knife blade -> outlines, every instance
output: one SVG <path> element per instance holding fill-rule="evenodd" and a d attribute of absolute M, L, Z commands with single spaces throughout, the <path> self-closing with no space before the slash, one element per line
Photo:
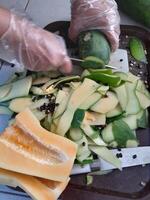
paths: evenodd
<path fill-rule="evenodd" d="M 127 148 L 117 149 L 113 149 L 111 150 L 114 155 L 119 156 L 120 154 L 120 159 L 122 164 L 122 168 L 131 167 L 135 166 L 142 165 L 150 164 L 150 146 L 142 146 L 144 147 Z M 96 160 L 91 164 L 87 164 L 83 166 L 75 164 L 72 170 L 72 175 L 79 174 L 87 173 L 100 170 L 103 171 L 116 169 L 116 167 L 112 165 L 108 162 L 100 158 Z"/>
<path fill-rule="evenodd" d="M 122 49 L 118 49 L 113 53 L 111 53 L 110 60 L 109 64 L 104 66 L 107 68 L 110 68 L 116 70 L 124 72 L 128 72 L 129 71 L 128 56 L 127 50 Z M 76 58 L 70 57 L 70 58 L 74 65 L 80 66 L 83 61 L 84 63 L 84 60 Z"/>
<path fill-rule="evenodd" d="M 81 59 L 75 58 L 70 57 L 70 59 L 74 65 L 81 65 L 81 63 L 85 62 L 85 61 Z M 117 67 L 114 67 L 109 65 L 105 65 L 106 68 L 108 68 L 112 69 L 117 70 Z"/>

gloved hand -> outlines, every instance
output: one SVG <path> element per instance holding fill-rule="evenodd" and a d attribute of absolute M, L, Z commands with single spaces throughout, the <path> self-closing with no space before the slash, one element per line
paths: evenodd
<path fill-rule="evenodd" d="M 111 45 L 112 49 L 112 51 L 114 51 L 118 48 L 119 44 L 120 26 L 119 27 L 120 21 L 120 19 L 118 11 L 116 2 L 113 0 L 72 0 L 71 3 L 72 3 L 72 7 L 71 12 L 72 10 L 72 16 L 71 23 L 69 31 L 69 36 L 74 42 L 79 34 L 79 33 L 84 31 L 87 30 L 94 29 L 98 29 L 104 33 L 108 39 Z"/>
<path fill-rule="evenodd" d="M 61 71 L 65 73 L 67 73 L 71 72 L 72 66 L 71 62 L 67 54 L 66 47 L 65 49 L 65 44 L 62 38 L 54 34 L 44 30 L 42 28 L 38 27 L 30 21 L 23 17 L 20 17 L 12 13 L 10 15 L 10 21 L 8 30 L 3 34 L 0 40 L 1 42 L 1 48 L 5 49 L 10 50 L 12 56 L 18 61 L 22 64 L 28 69 L 34 71 L 42 71 L 55 70 L 59 69 Z"/>

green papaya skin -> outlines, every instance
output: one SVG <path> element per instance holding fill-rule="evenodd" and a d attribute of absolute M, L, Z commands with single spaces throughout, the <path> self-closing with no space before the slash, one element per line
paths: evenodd
<path fill-rule="evenodd" d="M 138 22 L 142 23 L 144 25 L 149 28 L 150 28 L 150 0 L 116 0 L 116 1 L 118 4 L 119 8 L 129 16 Z"/>
<path fill-rule="evenodd" d="M 80 58 L 85 59 L 85 58 L 90 56 L 95 57 L 102 60 L 105 63 L 103 64 L 108 64 L 108 63 L 110 59 L 110 54 L 111 50 L 110 49 L 110 45 L 106 38 L 100 31 L 96 30 L 87 30 L 89 31 L 85 31 L 81 33 L 80 33 L 78 41 L 79 49 L 79 54 Z"/>

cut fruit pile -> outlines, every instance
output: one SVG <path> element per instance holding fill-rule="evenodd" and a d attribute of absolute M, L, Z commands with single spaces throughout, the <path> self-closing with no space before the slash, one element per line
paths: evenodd
<path fill-rule="evenodd" d="M 8 185 L 13 184 L 20 186 L 32 196 L 37 200 L 42 199 L 57 199 L 67 185 L 69 180 L 69 176 L 71 172 L 76 154 L 77 149 L 77 145 L 71 141 L 66 138 L 59 136 L 48 131 L 41 127 L 40 123 L 28 108 L 16 116 L 15 124 L 9 127 L 4 131 L 0 137 L 0 155 L 1 159 L 0 166 L 1 168 L 0 173 L 1 181 Z"/>
<path fill-rule="evenodd" d="M 146 128 L 148 125 L 148 114 L 147 109 L 150 105 L 150 94 L 141 80 L 137 77 L 130 73 L 114 72 L 109 69 L 90 69 L 85 71 L 79 76 L 72 76 L 64 77 L 59 74 L 37 73 L 12 82 L 0 87 L 0 113 L 10 115 L 14 113 L 20 113 L 16 116 L 16 120 L 12 119 L 9 126 L 0 138 L 0 142 L 8 152 L 9 157 L 13 152 L 16 156 L 13 157 L 16 161 L 11 162 L 11 158 L 6 160 L 1 149 L 0 154 L 3 166 L 0 163 L 0 167 L 6 169 L 34 176 L 61 182 L 67 181 L 75 158 L 76 157 L 75 163 L 84 164 L 93 162 L 95 156 L 102 158 L 121 170 L 121 161 L 108 148 L 129 147 L 136 147 L 141 142 L 137 140 L 136 133 L 136 128 Z M 20 180 L 17 179 L 17 184 L 21 185 Z M 31 169 L 31 162 L 34 167 Z M 24 161 L 26 156 L 28 161 Z M 30 161 L 25 166 L 24 163 Z M 76 144 L 78 148 L 76 153 Z M 11 174 L 10 178 L 15 175 Z"/>

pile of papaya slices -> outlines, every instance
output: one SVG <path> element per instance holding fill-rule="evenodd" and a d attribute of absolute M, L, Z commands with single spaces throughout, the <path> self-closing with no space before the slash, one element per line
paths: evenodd
<path fill-rule="evenodd" d="M 140 78 L 130 73 L 117 72 L 110 69 L 85 69 L 80 76 L 69 76 L 65 77 L 60 74 L 47 73 L 41 72 L 29 74 L 23 78 L 14 80 L 0 87 L 0 113 L 16 116 L 9 121 L 9 125 L 0 137 L 1 148 L 0 149 L 0 165 L 2 177 L 0 182 L 10 184 L 15 178 L 15 183 L 21 186 L 36 199 L 41 199 L 38 195 L 48 194 L 43 190 L 40 194 L 36 190 L 36 186 L 32 187 L 35 180 L 47 190 L 55 197 L 50 199 L 56 199 L 68 183 L 70 175 L 74 162 L 83 165 L 94 161 L 94 154 L 110 163 L 121 170 L 121 161 L 110 150 L 110 148 L 125 148 L 138 146 L 139 142 L 136 136 L 136 128 L 146 128 L 148 125 L 148 112 L 147 110 L 150 105 L 150 94 L 143 82 Z M 26 182 L 21 182 L 25 179 L 20 179 L 23 173 L 25 177 L 32 177 L 32 183 L 29 181 L 25 188 Z"/>

